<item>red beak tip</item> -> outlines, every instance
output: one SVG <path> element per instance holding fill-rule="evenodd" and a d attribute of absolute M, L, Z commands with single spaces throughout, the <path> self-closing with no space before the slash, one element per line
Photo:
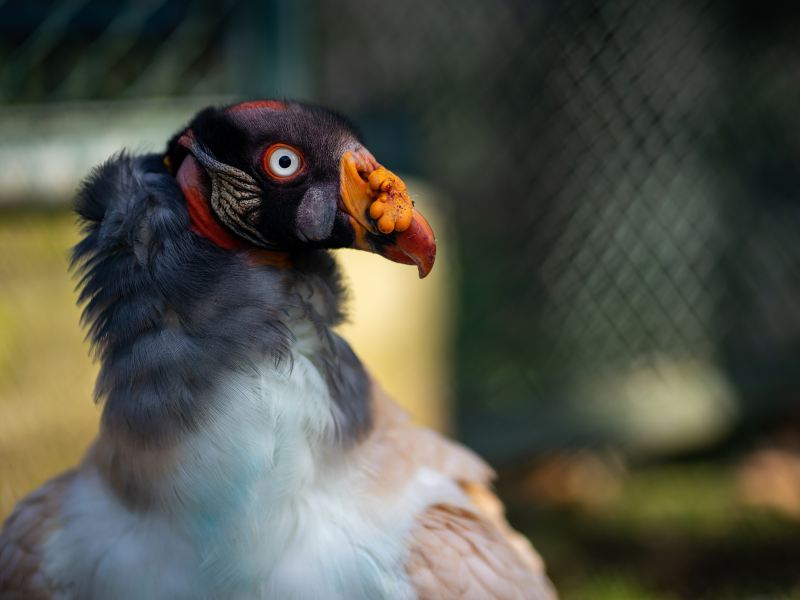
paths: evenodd
<path fill-rule="evenodd" d="M 434 265 L 436 253 L 436 248 L 435 246 L 424 256 L 419 258 L 416 262 L 418 268 L 419 278 L 422 279 L 426 277 L 431 271 Z"/>

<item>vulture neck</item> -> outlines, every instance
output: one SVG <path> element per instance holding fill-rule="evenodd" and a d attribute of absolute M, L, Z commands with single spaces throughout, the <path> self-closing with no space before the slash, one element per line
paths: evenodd
<path fill-rule="evenodd" d="M 85 183 L 75 203 L 86 233 L 73 252 L 73 264 L 79 273 L 85 321 L 89 324 L 89 337 L 101 362 L 95 393 L 104 404 L 100 438 L 88 458 L 125 505 L 192 513 L 222 520 L 244 509 L 247 498 L 275 498 L 276 505 L 320 483 L 371 429 L 370 382 L 358 358 L 332 328 L 341 321 L 342 288 L 334 259 L 324 250 L 291 255 L 291 265 L 258 264 L 247 251 L 223 248 L 196 234 L 183 192 L 157 156 L 122 155 L 101 166 Z"/>
<path fill-rule="evenodd" d="M 180 429 L 154 443 L 108 420 L 103 425 L 94 460 L 114 490 L 129 505 L 159 507 L 167 512 L 194 507 L 198 515 L 215 514 L 224 520 L 248 508 L 243 504 L 247 498 L 270 499 L 272 507 L 295 501 L 319 487 L 336 473 L 339 479 L 346 468 L 348 452 L 363 439 L 371 427 L 370 384 L 361 365 L 346 343 L 325 324 L 330 319 L 325 280 L 294 272 L 287 296 L 293 301 L 285 306 L 289 345 L 286 355 L 279 362 L 267 354 L 244 366 L 231 368 L 218 374 L 216 383 L 197 397 L 197 406 L 209 408 L 191 429 Z"/>

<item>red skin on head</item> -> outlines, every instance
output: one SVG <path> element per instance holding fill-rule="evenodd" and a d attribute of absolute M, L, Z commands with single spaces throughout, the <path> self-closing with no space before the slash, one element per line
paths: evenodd
<path fill-rule="evenodd" d="M 232 113 L 256 109 L 268 109 L 282 111 L 287 110 L 287 105 L 281 101 L 271 100 L 261 100 L 257 101 L 247 101 L 230 107 L 227 111 Z"/>
<path fill-rule="evenodd" d="M 247 248 L 246 244 L 222 226 L 214 216 L 205 196 L 203 179 L 204 175 L 201 168 L 194 157 L 189 155 L 184 161 L 179 170 L 176 177 L 186 200 L 192 229 L 197 233 L 210 240 L 219 247 L 230 250 Z"/>

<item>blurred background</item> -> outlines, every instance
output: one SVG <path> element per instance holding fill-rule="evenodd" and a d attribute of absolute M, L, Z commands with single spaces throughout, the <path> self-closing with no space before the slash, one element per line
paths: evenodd
<path fill-rule="evenodd" d="M 91 401 L 94 372 L 80 326 L 66 254 L 79 235 L 68 207 L 77 184 L 90 168 L 120 148 L 160 152 L 167 138 L 203 106 L 255 97 L 297 97 L 330 105 L 355 119 L 377 159 L 408 177 L 418 205 L 431 215 L 442 249 L 436 270 L 422 283 L 411 270 L 363 254 L 340 252 L 352 286 L 351 321 L 344 333 L 386 386 L 420 421 L 450 432 L 487 457 L 500 473 L 499 488 L 514 524 L 533 539 L 564 598 L 800 598 L 800 28 L 800 7 L 780 2 L 615 0 L 609 2 L 497 0 L 383 1 L 127 0 L 0 0 L 0 517 L 32 487 L 77 461 L 95 431 L 99 410 Z M 395 306 L 414 316 L 408 330 L 392 329 L 373 306 Z"/>

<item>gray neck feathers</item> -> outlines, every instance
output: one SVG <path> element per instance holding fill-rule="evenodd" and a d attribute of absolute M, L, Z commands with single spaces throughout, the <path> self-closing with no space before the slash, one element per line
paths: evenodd
<path fill-rule="evenodd" d="M 346 342 L 330 331 L 341 319 L 341 287 L 335 263 L 327 253 L 320 251 L 294 256 L 295 270 L 249 264 L 240 254 L 223 250 L 191 231 L 184 200 L 179 188 L 156 155 L 133 157 L 122 153 L 99 167 L 84 181 L 75 204 L 86 234 L 73 250 L 73 267 L 80 275 L 80 302 L 84 304 L 83 318 L 101 366 L 95 395 L 104 402 L 103 423 L 106 430 L 118 430 L 150 447 L 171 443 L 183 433 L 201 427 L 221 399 L 208 393 L 227 371 L 255 368 L 267 361 L 287 365 L 293 340 L 288 315 L 300 315 L 313 323 L 323 341 L 313 360 L 326 380 L 340 419 L 337 425 L 340 443 L 352 443 L 370 430 L 369 381 L 363 367 Z M 221 206 L 236 194 L 225 192 L 225 182 L 218 193 Z M 218 181 L 226 182 L 239 175 L 223 174 Z"/>

